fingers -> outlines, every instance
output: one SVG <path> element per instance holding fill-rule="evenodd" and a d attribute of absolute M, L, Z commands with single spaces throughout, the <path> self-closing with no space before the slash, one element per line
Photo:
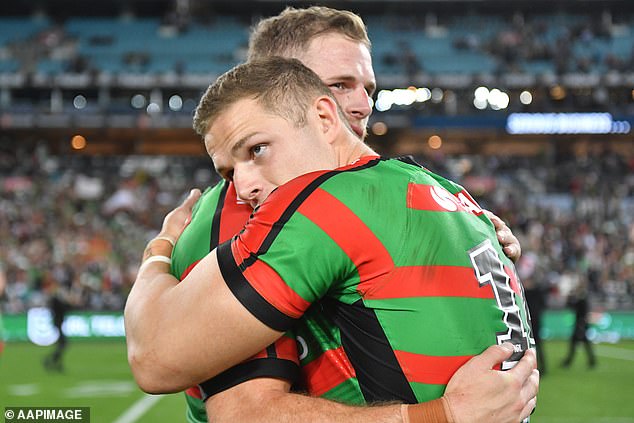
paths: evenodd
<path fill-rule="evenodd" d="M 536 396 L 529 401 L 527 403 L 523 410 L 521 412 L 520 417 L 520 421 L 523 421 L 531 415 L 536 406 L 536 400 L 537 402 Z"/>
<path fill-rule="evenodd" d="M 498 216 L 487 210 L 483 210 L 483 211 L 487 217 L 491 220 L 494 225 L 496 231 L 504 227 L 505 223 Z"/>
<path fill-rule="evenodd" d="M 539 388 L 539 376 L 540 378 L 539 370 L 534 369 L 526 382 L 523 386 L 521 396 L 527 401 L 524 407 L 521 412 L 520 417 L 522 421 L 528 417 L 532 413 L 536 406 L 537 396 Z"/>
<path fill-rule="evenodd" d="M 183 207 L 184 206 L 188 208 L 191 209 L 200 197 L 201 196 L 201 192 L 199 189 L 195 188 L 196 189 L 192 189 L 186 198 L 183 203 Z"/>
<path fill-rule="evenodd" d="M 514 351 L 514 346 L 510 343 L 505 343 L 501 345 L 494 345 L 488 348 L 482 353 L 479 355 L 474 357 L 472 360 L 475 364 L 481 365 L 489 370 L 511 357 Z"/>
<path fill-rule="evenodd" d="M 521 247 L 519 242 L 505 222 L 491 212 L 486 212 L 487 215 L 494 225 L 496 231 L 496 235 L 499 242 L 502 245 L 505 255 L 515 262 L 518 260 L 521 255 Z"/>
<path fill-rule="evenodd" d="M 527 349 L 522 358 L 509 372 L 514 374 L 517 378 L 523 382 L 529 378 L 532 374 L 533 370 L 537 370 L 537 365 L 536 354 L 534 349 Z"/>
<path fill-rule="evenodd" d="M 522 397 L 528 400 L 537 396 L 539 389 L 539 382 L 540 374 L 538 369 L 534 369 L 529 377 L 524 384 L 522 388 Z"/>

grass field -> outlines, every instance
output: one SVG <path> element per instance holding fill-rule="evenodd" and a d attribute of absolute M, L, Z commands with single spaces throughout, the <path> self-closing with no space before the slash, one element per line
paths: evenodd
<path fill-rule="evenodd" d="M 126 361 L 124 342 L 71 342 L 65 357 L 65 373 L 48 373 L 43 369 L 42 359 L 51 349 L 24 343 L 7 344 L 0 362 L 0 406 L 54 406 L 91 407 L 91 423 L 172 422 L 185 422 L 182 394 L 159 396 L 148 396 L 138 390 L 132 379 Z M 568 369 L 561 369 L 558 365 L 565 353 L 566 343 L 552 341 L 545 344 L 548 372 L 542 379 L 537 410 L 531 419 L 532 423 L 634 423 L 634 342 L 630 341 L 614 345 L 602 344 L 595 346 L 599 361 L 597 368 L 587 371 L 585 352 L 580 349 L 573 365 Z"/>

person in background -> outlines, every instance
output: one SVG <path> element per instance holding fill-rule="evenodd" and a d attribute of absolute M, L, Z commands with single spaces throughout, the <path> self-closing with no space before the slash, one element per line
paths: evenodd
<path fill-rule="evenodd" d="M 54 327 L 58 330 L 59 336 L 55 344 L 54 349 L 50 355 L 46 356 L 43 362 L 46 370 L 53 371 L 63 372 L 64 368 L 63 363 L 63 356 L 67 346 L 67 338 L 63 330 L 63 323 L 67 313 L 70 308 L 70 305 L 63 289 L 59 284 L 55 284 L 52 289 L 49 301 L 49 308 L 51 312 Z"/>
<path fill-rule="evenodd" d="M 572 308 L 575 314 L 574 327 L 570 338 L 568 354 L 561 364 L 562 367 L 567 368 L 571 365 L 576 352 L 576 348 L 579 343 L 583 343 L 587 354 L 588 364 L 588 368 L 594 368 L 597 363 L 596 357 L 593 350 L 592 344 L 587 335 L 589 324 L 589 305 L 587 284 L 582 282 L 576 288 L 569 298 L 567 303 L 568 307 Z"/>

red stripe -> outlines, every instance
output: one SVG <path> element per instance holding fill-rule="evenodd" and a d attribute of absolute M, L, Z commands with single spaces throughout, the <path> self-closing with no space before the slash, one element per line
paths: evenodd
<path fill-rule="evenodd" d="M 293 318 L 299 318 L 311 304 L 297 294 L 293 289 L 289 287 L 279 274 L 266 263 L 260 260 L 256 260 L 253 264 L 243 271 L 244 276 L 255 290 L 268 302 L 273 306 L 286 315 Z M 234 252 L 234 257 L 237 256 L 236 251 L 240 247 L 236 243 L 232 243 L 232 249 Z"/>
<path fill-rule="evenodd" d="M 518 280 L 516 274 L 512 269 L 505 265 L 504 270 L 507 275 L 510 278 L 509 283 L 511 288 L 515 293 L 516 295 L 521 296 L 521 291 Z"/>
<path fill-rule="evenodd" d="M 305 380 L 308 393 L 312 396 L 320 396 L 347 380 L 356 376 L 356 375 L 342 347 L 327 351 L 316 359 L 302 367 L 302 374 Z"/>
<path fill-rule="evenodd" d="M 249 219 L 243 233 L 240 235 L 240 239 L 247 245 L 251 251 L 257 252 L 268 234 L 274 225 L 302 191 L 314 181 L 321 176 L 334 171 L 330 170 L 325 170 L 308 173 L 295 178 L 274 190 L 263 204 L 258 208 L 254 219 Z M 370 161 L 375 159 L 379 156 L 368 156 L 360 159 L 353 164 L 336 169 L 335 171 L 344 171 L 364 165 Z"/>
<path fill-rule="evenodd" d="M 272 344 L 275 350 L 275 354 L 277 358 L 289 360 L 299 364 L 297 349 L 297 344 L 295 339 L 283 336 L 277 340 Z M 253 356 L 243 361 L 246 362 L 257 359 L 271 358 L 268 348 L 263 350 L 262 350 Z"/>
<path fill-rule="evenodd" d="M 273 228 L 275 223 L 279 221 L 282 215 L 289 207 L 302 190 L 318 177 L 327 171 L 313 172 L 294 179 L 279 187 L 271 193 L 267 199 L 256 211 L 253 218 L 248 220 L 243 232 L 239 234 L 239 240 L 243 243 L 250 252 L 257 252 L 268 235 Z M 235 260 L 239 263 L 247 257 L 241 257 L 242 260 Z"/>
<path fill-rule="evenodd" d="M 403 370 L 408 381 L 427 384 L 432 384 L 447 385 L 454 372 L 474 356 L 431 356 L 395 350 L 395 355 Z"/>
<path fill-rule="evenodd" d="M 266 349 L 264 349 L 253 356 L 247 359 L 242 361 L 242 363 L 257 359 L 261 359 L 266 358 L 268 357 L 268 353 Z"/>
<path fill-rule="evenodd" d="M 365 292 L 365 299 L 409 298 L 414 297 L 445 297 L 494 298 L 494 294 L 490 285 L 480 287 L 472 267 L 445 266 L 412 266 L 395 268 L 384 280 L 376 284 Z"/>
<path fill-rule="evenodd" d="M 471 211 L 474 215 L 479 215 L 483 213 L 483 211 L 475 200 L 471 196 L 465 189 L 456 194 L 456 198 L 458 198 L 467 210 Z"/>
<path fill-rule="evenodd" d="M 454 195 L 444 188 L 439 186 L 409 183 L 408 187 L 407 202 L 408 207 L 413 209 L 431 211 L 448 211 L 453 212 L 457 211 L 462 212 L 467 211 L 480 216 L 483 212 L 475 200 L 470 195 L 467 191 L 463 190 Z"/>
<path fill-rule="evenodd" d="M 185 394 L 191 397 L 202 400 L 202 396 L 200 392 L 200 390 L 197 385 L 196 387 L 192 387 L 187 389 L 185 392 Z"/>
<path fill-rule="evenodd" d="M 345 205 L 336 198 L 322 189 L 318 189 L 300 206 L 299 211 L 324 231 L 345 253 L 356 266 L 360 277 L 360 282 L 357 288 L 362 295 L 370 288 L 377 278 L 382 277 L 393 269 L 394 264 L 388 252 L 380 241 L 368 227 Z"/>
<path fill-rule="evenodd" d="M 275 346 L 278 358 L 283 359 L 289 360 L 299 364 L 298 354 L 297 347 L 297 343 L 295 339 L 290 338 L 283 336 L 275 342 Z"/>
<path fill-rule="evenodd" d="M 182 274 L 180 278 L 180 282 L 181 281 L 186 278 L 186 277 L 200 261 L 202 259 L 198 259 L 200 260 L 197 260 L 188 266 Z"/>
<path fill-rule="evenodd" d="M 448 191 L 442 187 L 436 186 L 410 183 L 408 187 L 407 202 L 407 206 L 412 209 L 432 211 L 465 211 L 465 209 L 459 201 Z"/>
<path fill-rule="evenodd" d="M 225 197 L 220 219 L 219 243 L 222 243 L 230 239 L 240 231 L 245 225 L 253 211 L 250 205 L 238 201 L 237 195 L 234 184 L 232 182 L 228 188 Z"/>

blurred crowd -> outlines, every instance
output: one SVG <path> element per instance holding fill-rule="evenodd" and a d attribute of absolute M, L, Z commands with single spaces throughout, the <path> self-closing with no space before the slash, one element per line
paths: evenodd
<path fill-rule="evenodd" d="M 74 309 L 103 310 L 121 310 L 137 271 L 145 244 L 158 232 L 165 214 L 179 202 L 186 189 L 193 185 L 203 187 L 210 184 L 214 175 L 209 158 L 59 156 L 50 155 L 41 145 L 37 150 L 0 151 L 0 269 L 6 276 L 8 283 L 0 304 L 4 313 L 20 313 L 31 307 L 47 304 L 49 295 L 58 290 L 62 291 L 66 300 Z"/>
<path fill-rule="evenodd" d="M 433 169 L 462 183 L 479 202 L 481 206 L 496 213 L 508 224 L 520 241 L 523 253 L 516 266 L 525 287 L 543 292 L 547 306 L 554 308 L 564 307 L 569 296 L 579 288 L 585 288 L 596 309 L 631 309 L 634 305 L 634 158 L 626 158 L 614 152 L 604 150 L 578 155 L 551 153 L 538 157 L 477 156 L 421 158 Z"/>
<path fill-rule="evenodd" d="M 31 307 L 46 304 L 50 294 L 63 289 L 72 308 L 82 310 L 121 310 L 137 271 L 144 246 L 159 230 L 164 216 L 193 186 L 203 188 L 217 181 L 210 160 L 205 157 L 128 156 L 124 157 L 55 156 L 42 145 L 35 149 L 22 148 L 0 151 L 0 270 L 7 278 L 7 287 L 0 304 L 3 313 L 21 313 Z M 564 307 L 567 296 L 580 285 L 586 285 L 596 304 L 607 309 L 633 308 L 634 280 L 634 160 L 605 150 L 600 156 L 560 154 L 554 153 L 540 157 L 469 156 L 461 157 L 418 157 L 419 161 L 431 169 L 466 186 L 483 207 L 493 211 L 506 221 L 521 241 L 523 252 L 517 269 L 526 287 L 542 289 L 550 307 Z"/>

